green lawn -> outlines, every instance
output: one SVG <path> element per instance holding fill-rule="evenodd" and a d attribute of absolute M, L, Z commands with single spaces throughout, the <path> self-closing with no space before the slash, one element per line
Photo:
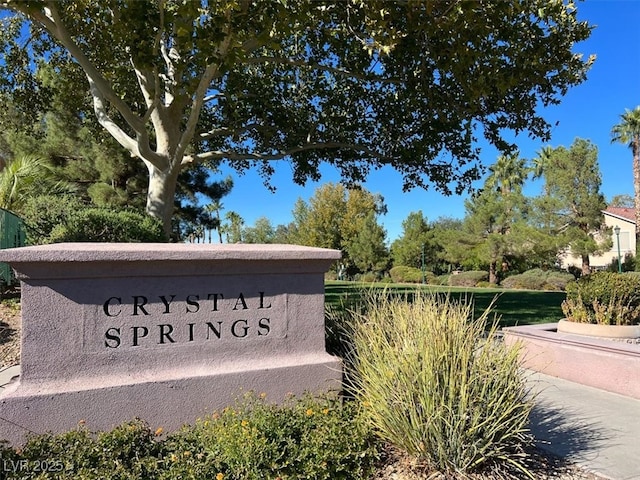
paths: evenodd
<path fill-rule="evenodd" d="M 564 317 L 560 306 L 565 297 L 565 292 L 547 292 L 523 290 L 511 290 L 479 288 L 442 287 L 430 285 L 380 284 L 329 281 L 325 282 L 325 298 L 327 305 L 339 306 L 344 299 L 354 300 L 358 298 L 363 290 L 374 289 L 381 290 L 385 288 L 394 293 L 402 294 L 414 292 L 418 289 L 437 294 L 448 295 L 455 299 L 460 299 L 473 302 L 477 315 L 481 314 L 491 303 L 495 299 L 493 311 L 500 319 L 500 326 L 507 326 L 555 322 Z"/>

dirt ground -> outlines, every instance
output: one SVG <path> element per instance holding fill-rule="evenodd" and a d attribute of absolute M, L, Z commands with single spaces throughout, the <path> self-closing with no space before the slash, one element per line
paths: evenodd
<path fill-rule="evenodd" d="M 0 302 L 0 369 L 19 364 L 20 360 L 21 315 L 18 301 L 13 299 L 5 299 Z"/>

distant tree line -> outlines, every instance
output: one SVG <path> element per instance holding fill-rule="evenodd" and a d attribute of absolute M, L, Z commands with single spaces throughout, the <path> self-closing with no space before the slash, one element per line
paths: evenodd
<path fill-rule="evenodd" d="M 569 252 L 582 259 L 582 274 L 590 273 L 589 255 L 598 254 L 611 248 L 611 232 L 605 226 L 602 212 L 607 206 L 602 194 L 597 148 L 591 141 L 577 138 L 570 147 L 544 147 L 533 160 L 527 161 L 517 154 L 499 157 L 490 169 L 484 185 L 465 202 L 465 215 L 464 219 L 440 218 L 430 222 L 421 210 L 411 212 L 402 224 L 402 234 L 388 246 L 384 228 L 380 224 L 380 216 L 387 211 L 383 198 L 362 188 L 348 188 L 340 184 L 326 184 L 318 188 L 308 202 L 299 199 L 293 207 L 291 224 L 273 226 L 268 218 L 259 218 L 253 226 L 245 226 L 241 216 L 231 211 L 221 226 L 230 242 L 263 243 L 290 243 L 338 249 L 344 253 L 342 262 L 349 276 L 365 275 L 369 278 L 383 278 L 394 267 L 404 266 L 437 275 L 457 270 L 485 270 L 490 284 L 498 284 L 504 277 L 533 268 L 554 269 L 559 263 L 559 255 Z M 523 188 L 527 181 L 539 178 L 543 180 L 542 193 L 533 199 L 524 195 Z M 619 195 L 615 203 L 629 202 L 628 198 Z"/>

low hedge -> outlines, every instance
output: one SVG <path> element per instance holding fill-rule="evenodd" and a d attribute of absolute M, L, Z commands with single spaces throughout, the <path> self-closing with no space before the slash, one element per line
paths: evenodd
<path fill-rule="evenodd" d="M 517 289 L 542 290 L 547 290 L 562 291 L 566 289 L 567 284 L 574 280 L 574 276 L 569 273 L 551 270 L 533 269 L 520 274 L 508 277 L 500 283 L 504 288 Z"/>
<path fill-rule="evenodd" d="M 484 282 L 488 281 L 488 272 L 484 271 L 467 271 L 465 272 L 460 272 L 456 274 L 451 274 L 448 279 L 448 285 L 452 286 L 467 287 L 473 287 L 477 286 L 480 282 Z"/>
<path fill-rule="evenodd" d="M 417 268 L 408 266 L 396 266 L 391 269 L 389 273 L 394 283 L 422 283 L 423 274 L 421 270 Z M 436 276 L 431 272 L 425 272 L 425 282 L 431 284 L 435 283 Z"/>

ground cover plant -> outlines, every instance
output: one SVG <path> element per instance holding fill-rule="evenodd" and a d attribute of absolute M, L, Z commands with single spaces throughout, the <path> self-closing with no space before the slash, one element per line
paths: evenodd
<path fill-rule="evenodd" d="M 358 404 L 352 401 L 343 403 L 339 398 L 291 398 L 282 407 L 271 404 L 263 397 L 249 394 L 230 407 L 199 420 L 193 426 L 187 426 L 161 440 L 162 428 L 153 429 L 139 419 L 123 424 L 111 431 L 93 434 L 83 427 L 61 435 L 41 435 L 33 438 L 21 449 L 0 448 L 3 464 L 17 467 L 5 469 L 6 479 L 141 480 L 194 480 L 323 479 L 364 480 L 372 476 L 378 451 L 377 442 L 367 424 L 363 422 Z"/>
<path fill-rule="evenodd" d="M 411 299 L 389 295 L 384 290 L 366 294 L 364 312 L 353 310 L 351 323 L 352 341 L 350 386 L 355 396 L 365 408 L 365 414 L 381 438 L 415 458 L 420 465 L 450 477 L 494 470 L 516 477 L 524 475 L 533 477 L 527 466 L 527 450 L 533 441 L 527 427 L 533 404 L 520 368 L 518 349 L 507 346 L 496 339 L 497 323 L 487 333 L 488 311 L 474 320 L 470 304 L 417 291 Z"/>

